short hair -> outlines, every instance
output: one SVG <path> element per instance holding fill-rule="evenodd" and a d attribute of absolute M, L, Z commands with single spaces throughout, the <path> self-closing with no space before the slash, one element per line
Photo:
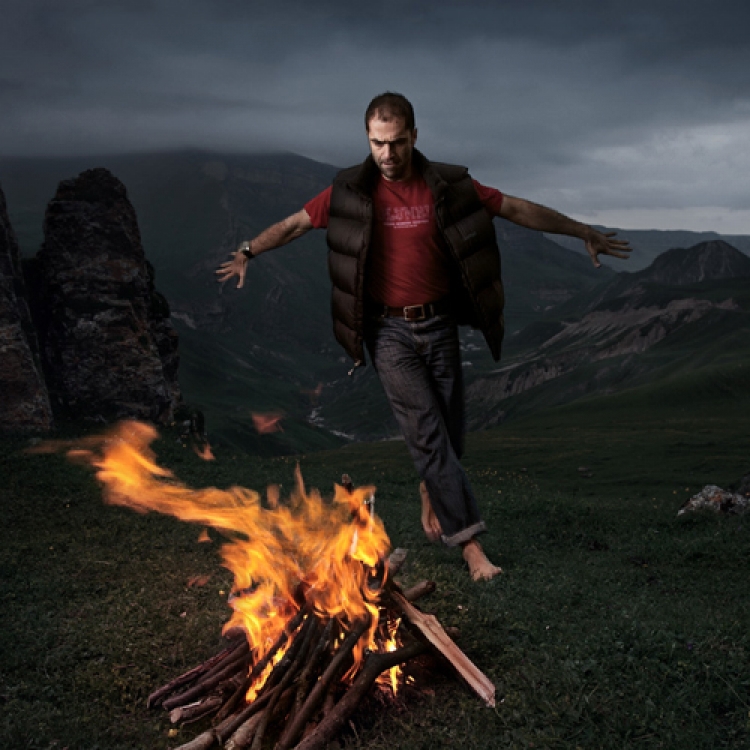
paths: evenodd
<path fill-rule="evenodd" d="M 369 131 L 369 123 L 372 119 L 377 118 L 386 122 L 397 118 L 404 119 L 406 128 L 411 131 L 415 129 L 415 119 L 413 107 L 406 97 L 401 94 L 393 92 L 385 92 L 372 99 L 365 113 L 365 126 L 367 131 Z"/>

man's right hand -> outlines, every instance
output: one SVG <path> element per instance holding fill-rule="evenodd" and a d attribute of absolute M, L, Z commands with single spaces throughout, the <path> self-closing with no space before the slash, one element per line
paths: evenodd
<path fill-rule="evenodd" d="M 225 282 L 234 276 L 238 276 L 237 288 L 243 288 L 247 265 L 249 258 L 242 252 L 246 247 L 251 253 L 253 258 L 266 251 L 282 246 L 303 235 L 314 227 L 305 209 L 301 209 L 300 211 L 269 227 L 249 242 L 243 242 L 239 249 L 230 255 L 232 259 L 220 265 L 216 273 L 219 282 Z"/>
<path fill-rule="evenodd" d="M 216 271 L 217 279 L 219 282 L 224 283 L 234 276 L 238 276 L 237 288 L 242 288 L 244 285 L 246 270 L 249 260 L 240 248 L 239 249 L 231 254 L 231 260 L 222 263 Z"/>

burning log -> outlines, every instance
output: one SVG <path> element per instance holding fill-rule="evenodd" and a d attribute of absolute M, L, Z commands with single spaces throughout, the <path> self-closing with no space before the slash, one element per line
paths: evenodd
<path fill-rule="evenodd" d="M 328 744 L 336 735 L 357 707 L 364 696 L 368 693 L 376 679 L 385 671 L 403 663 L 427 651 L 428 645 L 422 642 L 416 641 L 407 646 L 387 654 L 374 654 L 369 656 L 362 670 L 341 699 L 324 717 L 314 730 L 295 746 L 297 750 L 318 750 Z M 290 746 L 277 745 L 276 750 L 287 750 Z"/>
<path fill-rule="evenodd" d="M 474 691 L 484 700 L 488 707 L 495 707 L 495 686 L 468 658 L 449 637 L 437 619 L 432 615 L 424 614 L 410 603 L 403 595 L 394 591 L 391 595 L 400 606 L 404 614 L 411 622 L 442 655 L 447 658 Z"/>

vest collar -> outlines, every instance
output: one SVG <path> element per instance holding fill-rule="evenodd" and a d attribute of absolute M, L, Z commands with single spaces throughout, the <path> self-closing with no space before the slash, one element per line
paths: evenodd
<path fill-rule="evenodd" d="M 448 184 L 432 166 L 429 160 L 418 150 L 414 149 L 412 155 L 412 169 L 424 178 L 434 197 L 436 202 L 442 199 Z M 380 174 L 371 154 L 359 166 L 351 179 L 350 184 L 353 188 L 367 197 L 371 197 Z"/>
<path fill-rule="evenodd" d="M 428 159 L 418 150 L 414 148 L 412 156 L 412 168 L 423 177 L 433 195 L 436 202 L 441 201 L 448 184 L 434 168 Z"/>

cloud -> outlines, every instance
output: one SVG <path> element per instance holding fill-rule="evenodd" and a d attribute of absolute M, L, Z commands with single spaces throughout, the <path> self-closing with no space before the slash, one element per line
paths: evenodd
<path fill-rule="evenodd" d="M 432 158 L 468 164 L 479 180 L 574 213 L 613 210 L 677 210 L 712 205 L 736 214 L 748 207 L 743 184 L 750 127 L 750 46 L 746 41 L 750 7 L 742 0 L 713 2 L 682 1 L 532 0 L 522 3 L 384 1 L 373 6 L 335 0 L 238 3 L 234 0 L 132 0 L 116 2 L 12 0 L 6 3 L 0 37 L 0 149 L 5 154 L 60 154 L 194 146 L 226 151 L 286 150 L 343 167 L 366 154 L 362 114 L 371 96 L 384 90 L 400 90 L 415 102 L 420 146 Z"/>

